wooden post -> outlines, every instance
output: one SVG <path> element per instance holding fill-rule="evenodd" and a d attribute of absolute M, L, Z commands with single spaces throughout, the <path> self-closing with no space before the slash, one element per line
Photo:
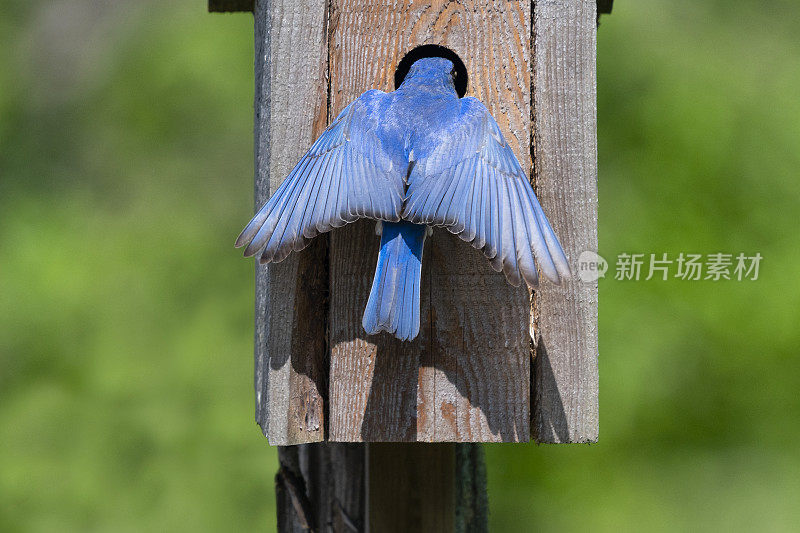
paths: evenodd
<path fill-rule="evenodd" d="M 486 527 L 485 470 L 480 446 L 450 442 L 526 442 L 531 436 L 539 442 L 591 442 L 597 440 L 597 285 L 575 278 L 560 288 L 546 283 L 532 295 L 508 285 L 477 251 L 440 229 L 426 245 L 423 273 L 421 333 L 413 343 L 402 343 L 387 335 L 366 336 L 360 324 L 379 248 L 373 223 L 362 221 L 316 238 L 307 249 L 269 267 L 256 267 L 256 332 L 255 365 L 256 419 L 272 445 L 279 445 L 280 469 L 276 478 L 280 530 L 386 531 L 391 530 L 484 531 Z M 445 45 L 460 56 L 471 75 L 468 93 L 481 99 L 493 113 L 524 168 L 531 168 L 534 186 L 573 264 L 582 251 L 597 249 L 595 45 L 597 7 L 594 0 L 515 2 L 503 1 L 389 0 L 209 0 L 210 11 L 253 10 L 255 19 L 255 138 L 256 206 L 261 205 L 329 122 L 343 107 L 370 87 L 392 91 L 395 68 L 404 55 L 421 44 Z M 608 11 L 612 2 L 600 0 Z"/>
<path fill-rule="evenodd" d="M 488 530 L 488 507 L 485 463 L 481 446 L 476 444 L 374 443 L 314 443 L 295 446 L 279 447 L 280 468 L 276 476 L 276 500 L 279 531 L 372 531 L 386 533 L 414 531 L 459 532 L 483 532 Z"/>

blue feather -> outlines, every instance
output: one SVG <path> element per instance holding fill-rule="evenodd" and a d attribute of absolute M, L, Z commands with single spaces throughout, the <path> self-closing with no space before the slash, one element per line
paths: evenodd
<path fill-rule="evenodd" d="M 363 329 L 369 334 L 376 334 L 382 330 L 391 333 L 401 340 L 410 340 L 415 338 L 419 332 L 420 324 L 420 295 L 422 255 L 427 228 L 423 225 L 402 222 L 396 223 L 384 222 L 377 265 L 372 287 L 362 321 Z"/>

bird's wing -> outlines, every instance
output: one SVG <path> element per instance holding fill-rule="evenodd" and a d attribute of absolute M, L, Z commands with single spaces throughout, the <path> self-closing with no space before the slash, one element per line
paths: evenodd
<path fill-rule="evenodd" d="M 431 150 L 413 164 L 402 218 L 417 223 L 444 227 L 484 253 L 496 271 L 503 271 L 510 282 L 517 287 L 521 276 L 532 287 L 537 285 L 538 277 L 533 258 L 534 254 L 544 275 L 556 283 L 571 276 L 567 259 L 529 183 L 527 174 L 521 167 L 511 148 L 505 141 L 497 123 L 483 104 L 473 98 L 462 98 L 459 117 L 446 130 Z"/>
<path fill-rule="evenodd" d="M 237 248 L 246 244 L 245 257 L 261 253 L 261 263 L 280 262 L 291 252 L 303 249 L 312 237 L 361 218 L 398 221 L 402 204 L 406 169 L 396 168 L 376 133 L 389 95 L 380 91 L 369 91 L 347 106 L 322 134 L 242 232 L 236 242 Z"/>

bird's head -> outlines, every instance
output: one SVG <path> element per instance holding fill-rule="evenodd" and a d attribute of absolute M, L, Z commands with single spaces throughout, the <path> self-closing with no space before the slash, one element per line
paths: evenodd
<path fill-rule="evenodd" d="M 431 87 L 441 87 L 450 90 L 456 91 L 456 80 L 459 74 L 452 61 L 441 57 L 427 57 L 418 60 L 412 64 L 403 82 L 403 85 L 410 84 L 418 85 L 423 85 Z"/>

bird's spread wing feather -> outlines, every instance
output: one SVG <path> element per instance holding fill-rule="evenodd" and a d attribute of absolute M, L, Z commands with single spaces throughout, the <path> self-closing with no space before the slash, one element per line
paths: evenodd
<path fill-rule="evenodd" d="M 537 286 L 538 278 L 533 256 L 537 258 L 542 272 L 555 283 L 571 275 L 567 259 L 528 181 L 527 176 L 488 110 L 475 98 L 462 98 L 459 116 L 443 133 L 432 150 L 415 163 L 410 175 L 402 217 L 411 222 L 444 227 L 484 253 L 495 270 L 504 272 L 510 283 L 516 286 L 520 284 L 520 274 L 530 286 Z"/>
<path fill-rule="evenodd" d="M 345 108 L 316 141 L 242 232 L 236 242 L 237 248 L 246 244 L 245 255 L 250 256 L 261 252 L 261 263 L 280 262 L 292 251 L 299 251 L 307 245 L 309 240 L 317 235 L 361 218 L 398 221 L 403 199 L 405 168 L 397 168 L 376 134 L 377 128 L 389 95 L 380 91 L 369 91 Z"/>

